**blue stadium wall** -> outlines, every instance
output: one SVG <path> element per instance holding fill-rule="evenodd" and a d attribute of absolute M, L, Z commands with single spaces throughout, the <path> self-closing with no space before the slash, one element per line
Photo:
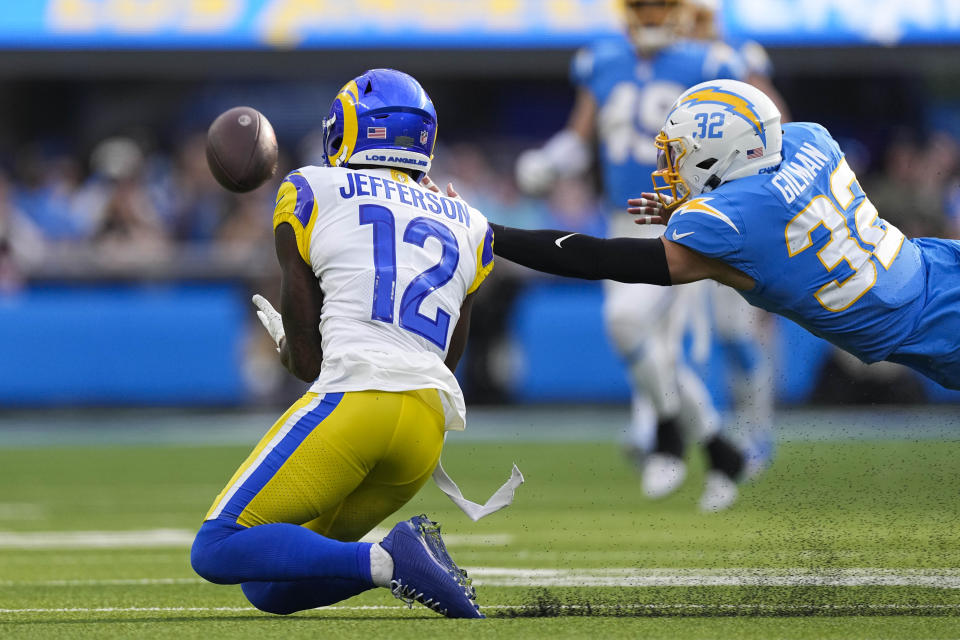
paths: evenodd
<path fill-rule="evenodd" d="M 241 405 L 251 399 L 243 375 L 243 347 L 249 331 L 259 331 L 243 285 L 178 283 L 151 285 L 42 286 L 0 296 L 0 407 L 62 406 L 222 406 Z M 512 312 L 510 327 L 516 370 L 512 386 L 518 402 L 626 402 L 630 398 L 620 362 L 609 345 L 602 323 L 600 284 L 555 281 L 532 285 L 520 296 Z M 808 398 L 831 347 L 792 323 L 780 320 L 777 324 L 776 360 L 792 364 L 777 371 L 777 394 L 782 403 L 801 403 Z M 957 401 L 960 395 L 929 383 L 926 390 L 931 401 Z M 721 404 L 725 402 L 726 373 L 718 369 L 711 385 Z"/>
<path fill-rule="evenodd" d="M 249 322 L 245 288 L 226 285 L 163 285 L 151 286 L 46 286 L 0 296 L 0 405 L 10 407 L 93 405 L 228 405 L 242 403 L 247 397 L 241 366 L 243 338 Z"/>

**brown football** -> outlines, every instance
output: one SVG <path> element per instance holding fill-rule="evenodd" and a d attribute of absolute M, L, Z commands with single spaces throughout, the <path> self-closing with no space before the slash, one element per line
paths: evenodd
<path fill-rule="evenodd" d="M 206 144 L 206 157 L 211 173 L 224 188 L 234 192 L 248 192 L 262 185 L 275 174 L 278 162 L 278 146 L 273 127 L 264 115 L 255 109 L 245 106 L 239 106 L 228 110 L 217 117 L 208 129 Z"/>

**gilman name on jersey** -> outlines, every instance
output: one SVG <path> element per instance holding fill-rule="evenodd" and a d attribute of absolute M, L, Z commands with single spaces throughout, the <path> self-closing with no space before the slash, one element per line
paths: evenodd
<path fill-rule="evenodd" d="M 466 227 L 470 228 L 470 216 L 468 207 L 463 202 L 403 184 L 383 177 L 351 171 L 346 174 L 348 186 L 339 188 L 339 194 L 344 200 L 363 196 L 368 196 L 395 201 L 406 205 L 410 205 L 436 215 L 442 214 L 451 220 L 458 221 Z"/>
<path fill-rule="evenodd" d="M 785 203 L 790 204 L 811 184 L 815 181 L 817 175 L 829 161 L 828 157 L 807 141 L 800 148 L 793 156 L 791 160 L 783 162 L 780 170 L 772 177 L 772 182 L 777 188 Z"/>

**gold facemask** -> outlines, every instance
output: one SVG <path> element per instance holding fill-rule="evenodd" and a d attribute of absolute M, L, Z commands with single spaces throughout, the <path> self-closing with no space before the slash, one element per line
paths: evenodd
<path fill-rule="evenodd" d="M 658 167 L 651 175 L 654 190 L 666 211 L 671 211 L 690 198 L 691 193 L 689 187 L 679 173 L 679 165 L 681 160 L 687 153 L 686 145 L 681 138 L 668 138 L 662 130 L 655 139 L 654 143 L 658 151 L 657 163 Z"/>

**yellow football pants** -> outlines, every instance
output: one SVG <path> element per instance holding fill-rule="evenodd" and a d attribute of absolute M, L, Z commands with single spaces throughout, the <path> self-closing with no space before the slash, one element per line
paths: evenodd
<path fill-rule="evenodd" d="M 438 392 L 434 389 L 398 392 L 366 391 L 321 394 L 307 393 L 287 410 L 264 436 L 214 502 L 205 519 L 226 518 L 247 527 L 274 522 L 298 523 L 320 534 L 342 541 L 356 541 L 411 499 L 431 475 L 440 456 L 444 434 L 444 415 Z"/>

